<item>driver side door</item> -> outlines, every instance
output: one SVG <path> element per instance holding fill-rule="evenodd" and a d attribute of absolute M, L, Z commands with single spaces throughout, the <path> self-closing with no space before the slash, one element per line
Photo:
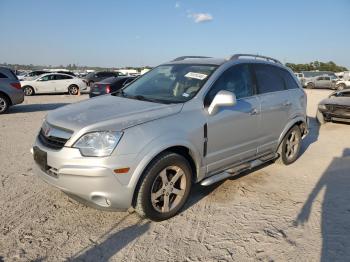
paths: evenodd
<path fill-rule="evenodd" d="M 236 163 L 255 157 L 257 153 L 258 143 L 260 136 L 259 130 L 260 122 L 260 103 L 256 96 L 255 85 L 253 81 L 251 67 L 247 64 L 235 65 L 228 69 L 218 78 L 205 97 L 205 107 L 208 107 L 218 92 L 222 90 L 230 91 L 236 95 L 237 103 L 233 106 L 220 107 L 214 115 L 207 115 L 207 150 L 206 154 L 207 172 L 212 173 L 224 170 L 226 168 L 231 166 Z"/>
<path fill-rule="evenodd" d="M 51 75 L 45 75 L 36 80 L 35 87 L 35 93 L 54 93 L 55 91 L 55 84 L 56 82 L 54 78 L 54 74 L 49 74 Z"/>

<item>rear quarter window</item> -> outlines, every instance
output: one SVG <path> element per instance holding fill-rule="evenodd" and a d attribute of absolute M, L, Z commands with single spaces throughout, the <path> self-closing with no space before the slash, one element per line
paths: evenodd
<path fill-rule="evenodd" d="M 283 69 L 280 69 L 280 71 L 282 78 L 283 78 L 287 89 L 295 89 L 299 88 L 299 87 L 297 83 L 290 73 L 287 71 Z"/>
<path fill-rule="evenodd" d="M 281 91 L 285 90 L 285 86 L 284 81 L 280 73 L 280 69 L 274 66 L 263 64 L 255 64 L 254 67 L 257 82 L 258 92 L 260 94 L 262 94 L 274 92 Z"/>

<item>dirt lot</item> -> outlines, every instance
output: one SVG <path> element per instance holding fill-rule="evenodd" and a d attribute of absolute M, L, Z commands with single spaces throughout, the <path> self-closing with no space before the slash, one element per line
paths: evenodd
<path fill-rule="evenodd" d="M 189 203 L 181 214 L 168 221 L 157 223 L 142 220 L 135 214 L 98 211 L 81 205 L 70 199 L 64 194 L 38 179 L 33 172 L 33 164 L 30 148 L 47 111 L 87 97 L 72 97 L 60 95 L 30 97 L 26 99 L 24 104 L 12 108 L 9 114 L 0 116 L 0 261 L 61 261 L 65 260 L 84 261 L 165 261 L 251 261 L 255 260 L 270 261 L 341 261 L 350 260 L 350 125 L 329 123 L 320 128 L 314 118 L 317 102 L 328 95 L 329 91 L 321 90 L 308 91 L 309 106 L 308 111 L 311 118 L 311 131 L 303 145 L 303 153 L 299 160 L 291 166 L 285 167 L 271 164 L 252 172 L 208 188 L 194 187 Z"/>

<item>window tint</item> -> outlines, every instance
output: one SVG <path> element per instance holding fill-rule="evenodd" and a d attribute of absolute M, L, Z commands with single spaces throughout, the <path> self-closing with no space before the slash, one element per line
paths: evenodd
<path fill-rule="evenodd" d="M 0 74 L 0 78 L 7 78 L 7 76 L 1 73 Z"/>
<path fill-rule="evenodd" d="M 280 74 L 279 70 L 280 69 L 274 66 L 262 64 L 256 64 L 254 65 L 257 81 L 258 89 L 260 94 L 285 90 L 284 81 Z"/>
<path fill-rule="evenodd" d="M 280 71 L 283 78 L 284 78 L 285 84 L 287 89 L 295 89 L 299 88 L 299 87 L 297 83 L 290 73 L 288 71 L 281 69 Z"/>
<path fill-rule="evenodd" d="M 208 106 L 212 101 L 215 96 L 219 91 L 224 90 L 232 92 L 236 95 L 237 99 L 252 96 L 253 94 L 253 85 L 252 81 L 250 68 L 248 64 L 240 64 L 242 65 L 237 65 L 230 68 L 223 73 L 214 84 L 211 88 L 207 95 L 205 99 L 205 105 Z"/>
<path fill-rule="evenodd" d="M 55 75 L 47 75 L 42 77 L 38 80 L 43 81 L 50 81 L 55 79 Z"/>
<path fill-rule="evenodd" d="M 55 80 L 61 80 L 72 79 L 72 77 L 71 76 L 63 75 L 55 75 Z"/>

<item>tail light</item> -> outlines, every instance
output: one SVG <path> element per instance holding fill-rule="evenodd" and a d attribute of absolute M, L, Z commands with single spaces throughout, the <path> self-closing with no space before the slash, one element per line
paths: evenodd
<path fill-rule="evenodd" d="M 109 85 L 107 85 L 106 88 L 106 92 L 107 94 L 111 92 L 111 89 Z"/>
<path fill-rule="evenodd" d="M 21 84 L 18 82 L 14 83 L 11 83 L 10 85 L 15 88 L 17 89 L 21 89 Z"/>

